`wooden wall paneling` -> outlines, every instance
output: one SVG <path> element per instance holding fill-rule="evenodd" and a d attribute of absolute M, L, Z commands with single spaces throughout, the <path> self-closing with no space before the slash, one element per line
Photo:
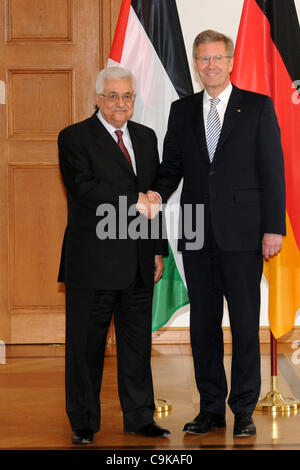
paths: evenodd
<path fill-rule="evenodd" d="M 8 101 L 9 119 L 8 132 L 9 138 L 24 139 L 49 139 L 56 140 L 58 131 L 72 122 L 73 111 L 72 106 L 72 70 L 63 69 L 43 70 L 19 69 L 21 70 L 9 70 L 7 82 L 8 86 Z"/>
<path fill-rule="evenodd" d="M 37 312 L 39 311 L 33 313 L 27 312 L 11 315 L 11 337 L 10 344 L 40 344 L 44 343 L 49 344 L 63 344 L 65 341 L 65 316 L 63 312 Z"/>
<path fill-rule="evenodd" d="M 36 343 L 53 341 L 58 342 L 64 341 L 65 318 L 64 313 L 64 286 L 57 283 L 58 263 L 66 217 L 66 212 L 65 194 L 57 164 L 9 164 L 9 199 L 10 203 L 9 232 L 9 308 L 11 320 L 11 335 L 14 343 Z"/>
<path fill-rule="evenodd" d="M 7 146 L 5 145 L 6 129 L 6 90 L 1 91 L 3 94 L 0 106 L 0 189 L 1 193 L 0 198 L 0 215 L 1 219 L 0 228 L 0 340 L 6 343 L 8 342 L 10 333 L 10 316 L 7 308 L 8 298 L 8 275 L 7 271 L 8 261 L 8 253 L 7 249 L 8 243 L 8 226 L 7 222 L 8 218 L 8 196 L 7 191 L 2 189 L 7 187 L 7 172 L 8 150 Z M 5 88 L 5 71 L 3 60 L 4 58 L 2 45 L 3 43 L 3 39 L 0 42 L 0 79 L 3 83 L 3 88 Z M 1 23 L 2 36 L 3 38 L 5 12 L 5 6 L 4 2 L 0 2 L 0 17 L 3 21 Z"/>
<path fill-rule="evenodd" d="M 60 256 L 60 249 L 62 241 L 62 229 L 65 223 L 67 212 L 65 203 L 63 208 L 62 203 L 65 199 L 65 192 L 61 182 L 59 167 L 55 164 L 15 164 L 9 166 L 10 220 L 9 228 L 10 232 L 10 257 L 9 261 L 10 273 L 10 311 L 13 313 L 41 311 L 64 311 L 64 298 L 63 293 L 56 282 L 58 269 L 57 262 Z"/>
<path fill-rule="evenodd" d="M 7 38 L 9 42 L 16 42 L 51 41 L 58 41 L 71 42 L 73 30 L 72 27 L 72 0 L 6 0 L 7 16 Z"/>

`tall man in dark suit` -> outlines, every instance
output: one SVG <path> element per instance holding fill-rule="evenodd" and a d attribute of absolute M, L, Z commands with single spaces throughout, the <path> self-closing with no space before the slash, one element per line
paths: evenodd
<path fill-rule="evenodd" d="M 231 84 L 230 75 L 233 65 L 233 42 L 222 34 L 209 30 L 201 33 L 195 39 L 193 49 L 194 66 L 204 86 L 204 91 L 179 100 L 172 104 L 164 147 L 163 161 L 160 167 L 157 180 L 153 188 L 165 202 L 176 188 L 183 176 L 181 205 L 190 204 L 194 209 L 197 204 L 204 204 L 204 243 L 202 249 L 187 249 L 184 237 L 178 242 L 178 249 L 182 252 L 190 303 L 190 320 L 191 340 L 197 386 L 200 394 L 200 412 L 195 419 L 185 425 L 184 430 L 190 433 L 202 433 L 225 426 L 225 402 L 227 394 L 227 385 L 223 362 L 223 338 L 221 325 L 223 313 L 223 296 L 227 299 L 232 335 L 232 354 L 231 387 L 228 403 L 235 416 L 234 436 L 248 436 L 257 433 L 252 416 L 260 391 L 259 313 L 260 309 L 260 288 L 263 260 L 275 255 L 281 250 L 282 236 L 285 232 L 285 188 L 283 159 L 279 129 L 271 98 L 266 96 L 239 89 Z M 154 202 L 155 194 L 149 191 L 149 198 Z"/>
<path fill-rule="evenodd" d="M 68 220 L 63 246 L 59 279 L 66 284 L 66 407 L 73 433 L 73 443 L 92 443 L 94 435 L 100 428 L 100 402 L 99 397 L 103 370 L 104 354 L 107 334 L 113 313 L 118 353 L 118 386 L 124 421 L 124 431 L 140 433 L 146 436 L 162 437 L 168 435 L 169 431 L 161 428 L 153 420 L 154 407 L 153 388 L 150 362 L 151 346 L 152 296 L 154 282 L 158 281 L 163 271 L 163 255 L 167 255 L 166 240 L 153 240 L 146 234 L 140 238 L 129 226 L 139 217 L 148 224 L 148 219 L 138 213 L 136 209 L 145 213 L 150 204 L 144 194 L 154 182 L 159 162 L 156 137 L 153 130 L 130 120 L 133 114 L 135 94 L 135 79 L 129 70 L 117 66 L 102 70 L 98 75 L 96 85 L 96 99 L 98 111 L 85 121 L 72 125 L 61 131 L 58 138 L 60 170 L 67 190 Z"/>

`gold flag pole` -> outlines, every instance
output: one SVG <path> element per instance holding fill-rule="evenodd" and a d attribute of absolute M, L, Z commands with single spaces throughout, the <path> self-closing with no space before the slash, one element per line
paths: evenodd
<path fill-rule="evenodd" d="M 257 405 L 255 409 L 259 411 L 268 411 L 273 412 L 277 411 L 286 412 L 293 411 L 297 411 L 300 406 L 300 402 L 292 398 L 283 397 L 281 393 L 278 390 L 277 362 L 277 340 L 270 331 L 271 347 L 271 389 L 263 399 L 258 401 Z"/>

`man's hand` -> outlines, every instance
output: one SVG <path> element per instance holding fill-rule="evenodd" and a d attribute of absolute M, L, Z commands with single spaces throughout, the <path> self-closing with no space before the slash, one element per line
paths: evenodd
<path fill-rule="evenodd" d="M 161 203 L 161 199 L 159 195 L 155 192 L 150 190 L 148 191 L 147 192 L 148 199 L 151 203 L 151 219 L 153 219 L 158 213 L 160 209 Z"/>
<path fill-rule="evenodd" d="M 262 244 L 262 253 L 264 257 L 265 260 L 268 261 L 270 257 L 277 255 L 280 251 L 282 247 L 282 235 L 280 234 L 275 234 L 265 233 L 263 237 Z"/>
<path fill-rule="evenodd" d="M 158 282 L 159 281 L 163 274 L 164 268 L 163 256 L 161 255 L 155 255 L 155 260 L 154 279 L 154 283 Z"/>
<path fill-rule="evenodd" d="M 149 200 L 148 199 L 147 195 L 141 192 L 139 192 L 139 197 L 136 206 L 137 210 L 142 214 L 147 217 L 150 218 L 149 215 L 151 212 L 151 204 Z"/>
<path fill-rule="evenodd" d="M 138 201 L 136 207 L 139 212 L 150 219 L 154 219 L 158 212 L 159 212 L 160 206 L 160 198 L 157 194 L 153 192 L 154 197 L 150 195 L 150 200 L 147 192 L 147 195 L 141 192 L 140 191 Z M 152 191 L 149 192 L 152 193 Z"/>

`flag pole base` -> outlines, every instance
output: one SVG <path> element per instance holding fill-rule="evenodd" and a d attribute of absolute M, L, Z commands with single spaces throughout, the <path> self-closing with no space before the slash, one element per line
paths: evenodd
<path fill-rule="evenodd" d="M 279 411 L 284 412 L 297 411 L 300 406 L 300 401 L 291 398 L 283 397 L 281 393 L 277 389 L 277 376 L 273 376 L 271 379 L 271 391 L 267 393 L 267 395 L 261 400 L 259 400 L 255 409 L 255 410 L 260 411 L 278 412 Z"/>
<path fill-rule="evenodd" d="M 168 400 L 164 399 L 158 398 L 156 399 L 155 400 L 155 413 L 165 413 L 169 412 L 172 407 L 171 403 Z"/>

